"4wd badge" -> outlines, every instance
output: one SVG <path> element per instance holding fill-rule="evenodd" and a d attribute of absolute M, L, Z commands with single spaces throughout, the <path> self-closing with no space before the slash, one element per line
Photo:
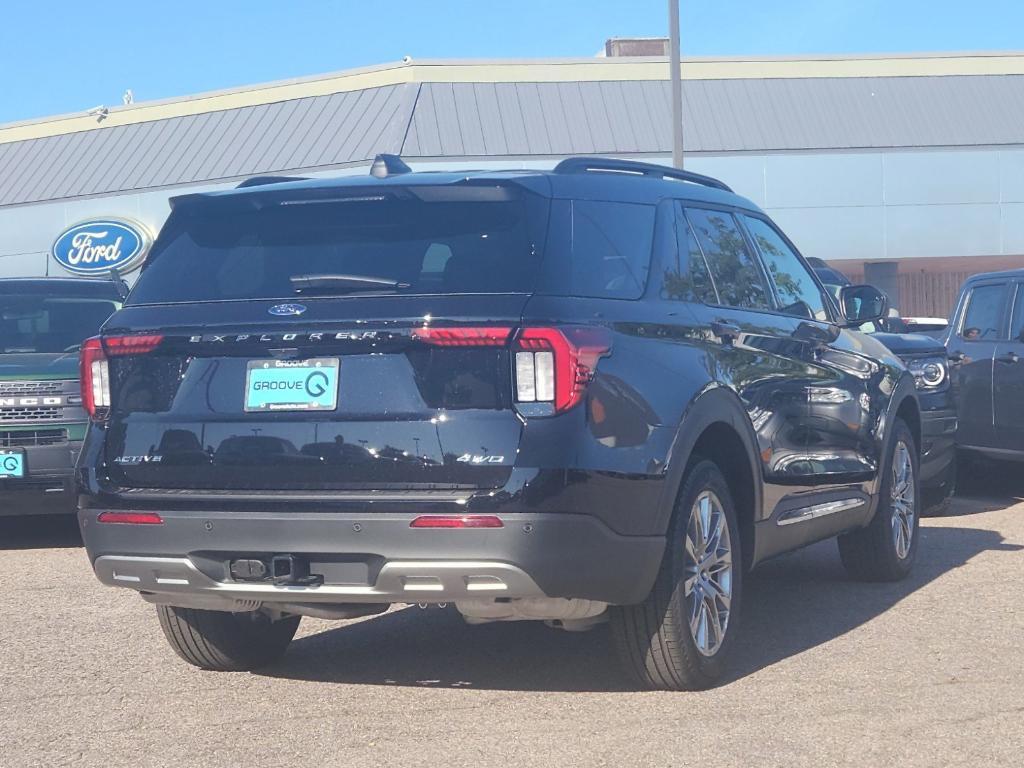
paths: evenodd
<path fill-rule="evenodd" d="M 505 459 L 504 455 L 478 455 L 465 453 L 456 459 L 457 462 L 475 464 L 499 464 L 504 463 Z"/>

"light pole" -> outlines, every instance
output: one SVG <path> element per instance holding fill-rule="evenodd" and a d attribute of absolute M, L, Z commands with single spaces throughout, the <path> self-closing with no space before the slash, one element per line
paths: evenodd
<path fill-rule="evenodd" d="M 679 0 L 669 0 L 670 79 L 672 99 L 673 142 L 672 163 L 675 168 L 682 169 L 683 165 L 682 97 L 680 51 Z"/>

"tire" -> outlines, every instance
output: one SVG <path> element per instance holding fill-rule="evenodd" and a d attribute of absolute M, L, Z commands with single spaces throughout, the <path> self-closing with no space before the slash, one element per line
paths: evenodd
<path fill-rule="evenodd" d="M 301 617 L 293 616 L 273 621 L 266 615 L 256 612 L 236 613 L 158 605 L 157 612 L 161 627 L 169 644 L 182 659 L 199 668 L 216 671 L 249 671 L 268 665 L 281 658 L 298 628 Z"/>
<path fill-rule="evenodd" d="M 848 573 L 855 579 L 874 582 L 897 581 L 909 575 L 916 558 L 919 539 L 920 503 L 921 496 L 919 484 L 918 465 L 919 460 L 915 441 L 910 429 L 901 418 L 894 421 L 893 438 L 886 452 L 883 474 L 880 485 L 878 507 L 871 522 L 866 528 L 840 536 L 838 542 L 840 557 Z M 893 492 L 897 473 L 909 465 L 912 475 L 906 488 L 898 491 L 903 504 L 897 504 Z M 909 514 L 901 514 L 898 509 L 909 508 Z M 903 543 L 909 534 L 909 545 Z"/>
<path fill-rule="evenodd" d="M 639 685 L 646 688 L 668 690 L 698 690 L 708 688 L 720 679 L 739 624 L 743 564 L 736 510 L 727 483 L 714 462 L 699 460 L 689 470 L 681 487 L 660 571 L 648 597 L 640 604 L 613 608 L 610 617 L 614 643 L 625 666 Z M 689 551 L 701 548 L 696 524 L 705 518 L 698 511 L 706 511 L 718 538 L 713 557 L 727 555 L 728 565 L 712 561 L 710 568 L 699 569 Z M 713 606 L 723 630 L 717 641 L 709 606 Z"/>

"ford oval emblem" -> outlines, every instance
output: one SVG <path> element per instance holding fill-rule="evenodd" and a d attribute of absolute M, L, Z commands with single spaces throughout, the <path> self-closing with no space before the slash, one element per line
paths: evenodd
<path fill-rule="evenodd" d="M 147 230 L 142 225 L 122 219 L 109 218 L 84 221 L 70 227 L 60 234 L 53 244 L 52 251 L 53 258 L 63 267 L 72 273 L 88 276 L 106 276 L 114 267 L 122 274 L 140 266 L 151 243 L 151 238 Z"/>
<path fill-rule="evenodd" d="M 302 314 L 308 309 L 304 305 L 292 303 L 286 303 L 284 304 L 278 304 L 273 306 L 268 309 L 269 314 L 277 316 L 297 316 Z"/>

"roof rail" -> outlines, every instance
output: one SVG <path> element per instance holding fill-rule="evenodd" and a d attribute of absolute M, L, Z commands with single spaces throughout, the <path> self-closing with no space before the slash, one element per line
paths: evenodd
<path fill-rule="evenodd" d="M 308 177 L 282 176 L 254 176 L 243 181 L 236 186 L 237 189 L 286 182 L 307 180 Z"/>
<path fill-rule="evenodd" d="M 672 179 L 694 183 L 732 193 L 733 191 L 728 185 L 713 177 L 661 165 L 636 161 L 599 157 L 570 157 L 558 163 L 553 170 L 554 173 L 616 172 L 665 179 Z"/>

